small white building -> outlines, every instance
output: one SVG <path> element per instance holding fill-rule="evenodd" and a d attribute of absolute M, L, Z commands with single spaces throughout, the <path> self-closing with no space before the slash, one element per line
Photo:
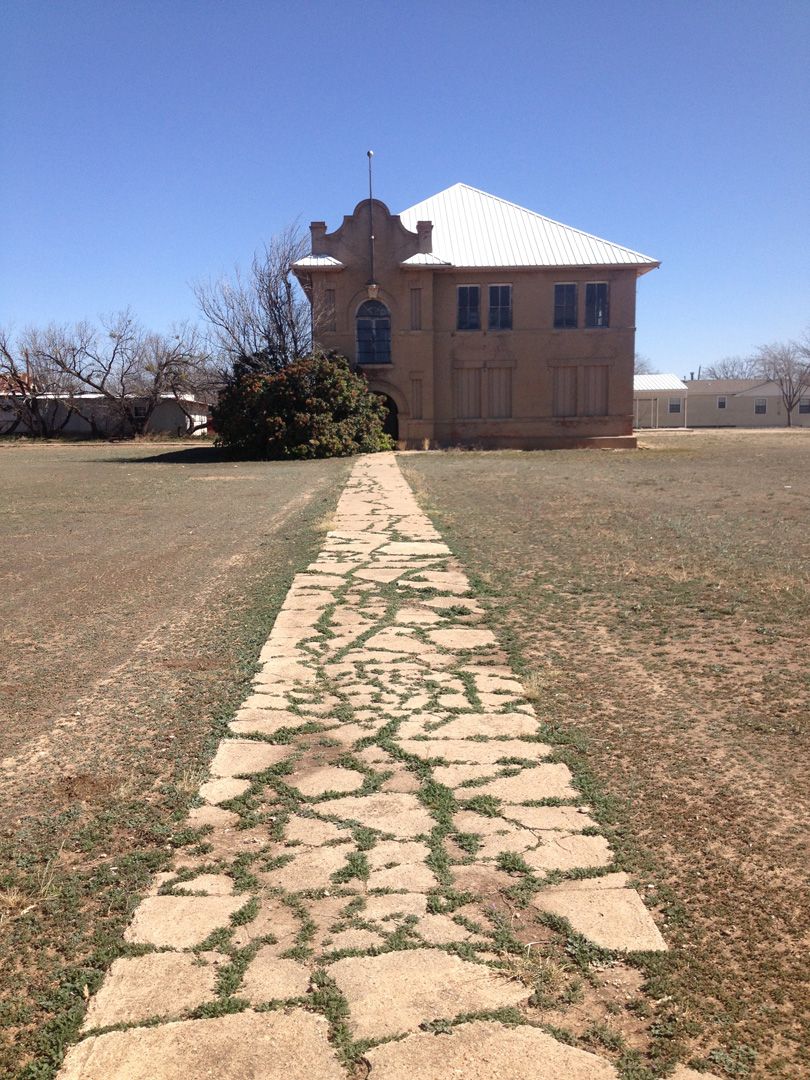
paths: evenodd
<path fill-rule="evenodd" d="M 634 428 L 685 428 L 687 424 L 687 405 L 688 389 L 686 384 L 674 374 L 663 374 L 635 375 L 633 400 Z"/>

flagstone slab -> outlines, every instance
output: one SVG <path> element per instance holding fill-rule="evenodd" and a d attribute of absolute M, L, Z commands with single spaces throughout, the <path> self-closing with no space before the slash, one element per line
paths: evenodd
<path fill-rule="evenodd" d="M 218 804 L 238 798 L 250 789 L 250 781 L 246 779 L 222 778 L 205 782 L 200 788 L 200 797 L 210 804 Z"/>
<path fill-rule="evenodd" d="M 460 739 L 481 736 L 485 736 L 489 738 L 531 736 L 537 735 L 538 720 L 535 716 L 520 712 L 498 713 L 492 711 L 482 713 L 470 713 L 459 716 L 430 732 L 426 732 L 430 737 L 440 739 Z"/>
<path fill-rule="evenodd" d="M 243 708 L 238 711 L 234 720 L 229 723 L 229 730 L 237 734 L 243 735 L 248 734 L 273 735 L 283 729 L 295 729 L 311 722 L 311 718 L 284 710 L 247 709 Z"/>
<path fill-rule="evenodd" d="M 372 871 L 368 879 L 368 888 L 406 890 L 412 892 L 429 892 L 438 887 L 439 883 L 432 871 L 423 863 L 408 863 Z"/>
<path fill-rule="evenodd" d="M 470 940 L 472 936 L 468 930 L 453 921 L 449 916 L 442 914 L 429 914 L 420 918 L 415 928 L 416 933 L 424 940 L 430 944 L 441 945 L 457 942 Z"/>
<path fill-rule="evenodd" d="M 599 868 L 608 866 L 612 861 L 612 853 L 605 837 L 598 835 L 568 834 L 555 832 L 548 834 L 548 839 L 544 839 L 539 846 L 525 853 L 524 857 L 527 864 L 536 871 L 550 871 L 554 870 L 567 871 L 584 868 Z"/>
<path fill-rule="evenodd" d="M 611 1064 L 591 1053 L 563 1044 L 536 1028 L 528 1026 L 510 1027 L 491 1021 L 479 1021 L 455 1026 L 450 1033 L 437 1035 L 427 1032 L 412 1034 L 404 1039 L 373 1048 L 366 1053 L 374 1080 L 412 1080 L 416 1077 L 434 1080 L 565 1080 L 617 1080 L 618 1074 Z"/>
<path fill-rule="evenodd" d="M 181 1021 L 154 1027 L 117 1031 L 86 1039 L 69 1051 L 59 1080 L 166 1080 L 215 1078 L 219 1080 L 345 1080 L 345 1075 L 328 1040 L 329 1028 L 326 1018 L 300 1009 L 285 1012 L 244 1012 L 211 1019 Z"/>
<path fill-rule="evenodd" d="M 367 950 L 384 944 L 385 940 L 381 935 L 366 929 L 351 928 L 331 935 L 328 944 L 324 943 L 324 947 L 331 951 L 335 951 L 347 949 L 356 950 Z"/>
<path fill-rule="evenodd" d="M 391 864 L 412 863 L 424 862 L 430 856 L 430 848 L 424 843 L 413 841 L 380 841 L 373 848 L 366 852 L 366 856 L 369 866 L 373 869 L 379 869 Z"/>
<path fill-rule="evenodd" d="M 184 890 L 189 893 L 202 893 L 208 895 L 218 895 L 223 896 L 234 895 L 234 880 L 225 874 L 203 874 L 189 880 L 180 882 L 175 888 Z"/>
<path fill-rule="evenodd" d="M 339 846 L 311 848 L 305 850 L 283 866 L 257 875 L 267 887 L 282 889 L 288 892 L 296 892 L 330 887 L 332 874 L 344 868 L 348 853 L 354 850 L 353 845 L 343 844 Z"/>
<path fill-rule="evenodd" d="M 535 894 L 532 901 L 539 909 L 567 918 L 574 929 L 602 948 L 620 951 L 664 951 L 668 948 L 650 913 L 635 890 L 622 886 L 626 876 L 617 874 L 593 879 L 582 879 L 543 889 Z M 612 887 L 615 881 L 618 887 Z"/>
<path fill-rule="evenodd" d="M 234 946 L 243 948 L 263 938 L 272 937 L 276 943 L 271 946 L 277 955 L 288 950 L 296 944 L 301 927 L 301 923 L 291 908 L 280 900 L 266 895 L 261 897 L 259 912 L 253 920 L 236 928 L 231 940 Z"/>
<path fill-rule="evenodd" d="M 491 739 L 485 742 L 450 738 L 443 739 L 432 737 L 426 740 L 403 739 L 398 742 L 402 750 L 426 760 L 433 757 L 449 762 L 486 763 L 494 763 L 504 759 L 540 760 L 551 753 L 551 747 L 542 743 L 503 739 Z M 440 728 L 431 735 L 439 736 L 444 729 Z"/>
<path fill-rule="evenodd" d="M 274 1000 L 282 1000 L 300 997 L 307 993 L 310 982 L 310 973 L 308 968 L 294 960 L 278 958 L 272 947 L 265 946 L 260 948 L 255 957 L 248 966 L 236 996 L 244 997 L 253 1004 L 258 1005 Z"/>
<path fill-rule="evenodd" d="M 229 926 L 231 916 L 246 903 L 247 896 L 169 896 L 165 895 L 145 898 L 136 910 L 132 921 L 124 934 L 125 940 L 132 943 L 152 945 L 177 949 L 193 948 L 205 940 L 214 930 Z"/>
<path fill-rule="evenodd" d="M 229 961 L 222 953 L 202 953 L 199 959 L 191 954 L 163 952 L 136 957 L 115 959 L 98 993 L 91 999 L 82 1027 L 83 1031 L 121 1024 L 136 1024 L 155 1017 L 177 1016 L 215 999 L 218 969 Z"/>
<path fill-rule="evenodd" d="M 521 803 L 549 798 L 574 799 L 578 794 L 571 784 L 571 772 L 565 764 L 551 763 L 524 769 L 518 775 L 496 779 L 469 790 L 474 795 L 490 795 L 509 803 Z"/>
<path fill-rule="evenodd" d="M 518 822 L 528 829 L 541 832 L 551 830 L 569 832 L 580 832 L 586 828 L 595 828 L 597 823 L 589 814 L 587 807 L 572 806 L 538 807 L 510 806 L 503 811 L 506 816 Z"/>
<path fill-rule="evenodd" d="M 362 913 L 362 918 L 367 921 L 379 922 L 382 927 L 393 929 L 393 924 L 412 915 L 424 915 L 427 910 L 427 898 L 425 894 L 417 893 L 389 893 L 391 894 L 367 895 Z"/>
<path fill-rule="evenodd" d="M 356 1038 L 379 1038 L 417 1029 L 421 1023 L 439 1018 L 512 1006 L 526 1001 L 530 993 L 526 987 L 506 980 L 487 967 L 432 949 L 416 949 L 370 957 L 352 957 L 340 960 L 328 967 L 328 972 L 348 1002 L 349 1010 L 348 1024 Z"/>
<path fill-rule="evenodd" d="M 365 780 L 365 775 L 352 769 L 329 766 L 322 766 L 300 774 L 295 772 L 285 777 L 285 781 L 306 797 L 315 797 L 331 792 L 346 792 L 357 791 L 362 787 Z"/>
<path fill-rule="evenodd" d="M 408 542 L 391 542 L 380 549 L 381 554 L 396 555 L 451 555 L 450 549 L 444 542 L 436 541 L 410 541 Z"/>
<path fill-rule="evenodd" d="M 349 838 L 348 830 L 330 822 L 326 822 L 316 818 L 308 818 L 298 815 L 293 815 L 287 822 L 284 828 L 285 840 L 291 843 L 314 847 L 335 841 Z"/>
<path fill-rule="evenodd" d="M 480 648 L 496 644 L 496 638 L 490 630 L 465 627 L 461 626 L 455 626 L 427 631 L 427 637 L 436 644 L 444 648 L 459 650 L 468 650 Z"/>
<path fill-rule="evenodd" d="M 261 772 L 291 756 L 293 748 L 289 746 L 275 745 L 264 742 L 240 739 L 222 739 L 210 767 L 211 774 L 220 777 L 248 776 Z"/>
<path fill-rule="evenodd" d="M 364 797 L 349 796 L 317 803 L 314 809 L 320 814 L 356 821 L 370 828 L 408 838 L 430 832 L 436 822 L 416 797 L 407 793 L 375 793 Z"/>

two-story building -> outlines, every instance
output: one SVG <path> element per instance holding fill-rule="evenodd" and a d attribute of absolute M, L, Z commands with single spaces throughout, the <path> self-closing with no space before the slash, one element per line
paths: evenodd
<path fill-rule="evenodd" d="M 579 446 L 633 446 L 633 372 L 637 278 L 660 264 L 654 259 L 564 225 L 467 185 L 457 184 L 395 216 L 378 200 L 364 199 L 333 233 L 323 221 L 311 224 L 312 252 L 293 267 L 312 305 L 314 336 L 321 348 L 341 352 L 365 372 L 372 389 L 386 397 L 391 429 L 405 446 L 449 445 L 528 448 Z"/>

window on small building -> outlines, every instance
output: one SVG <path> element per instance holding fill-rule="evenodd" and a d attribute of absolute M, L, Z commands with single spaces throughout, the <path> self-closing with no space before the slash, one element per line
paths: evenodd
<path fill-rule="evenodd" d="M 681 398 L 669 398 L 668 403 L 668 410 L 670 414 L 680 414 L 682 410 L 681 409 Z"/>
<path fill-rule="evenodd" d="M 362 303 L 356 313 L 357 364 L 391 364 L 391 327 L 389 310 L 381 301 L 369 300 Z"/>
<path fill-rule="evenodd" d="M 605 282 L 586 283 L 586 298 L 585 327 L 590 328 L 607 328 L 609 324 L 609 285 Z"/>
<path fill-rule="evenodd" d="M 577 285 L 573 283 L 556 283 L 554 297 L 554 328 L 577 328 Z"/>
<path fill-rule="evenodd" d="M 510 330 L 512 326 L 512 286 L 508 285 L 489 285 L 489 303 L 488 326 L 489 330 Z"/>
<path fill-rule="evenodd" d="M 798 410 L 800 414 L 810 414 L 810 398 L 801 398 L 799 402 L 799 410 Z"/>
<path fill-rule="evenodd" d="M 763 415 L 767 413 L 767 399 L 763 398 L 755 398 L 754 409 L 755 414 Z"/>
<path fill-rule="evenodd" d="M 457 330 L 480 330 L 480 290 L 478 285 L 468 285 L 466 286 L 458 286 L 457 293 Z"/>
<path fill-rule="evenodd" d="M 143 419 L 147 417 L 148 413 L 148 407 L 146 403 L 135 403 L 133 406 L 133 414 L 136 419 Z"/>
<path fill-rule="evenodd" d="M 422 292 L 421 288 L 410 288 L 410 326 L 411 330 L 417 331 L 422 329 L 422 308 L 421 306 Z"/>
<path fill-rule="evenodd" d="M 717 406 L 718 410 L 722 410 L 726 409 L 727 404 L 727 400 L 726 396 L 717 396 Z"/>

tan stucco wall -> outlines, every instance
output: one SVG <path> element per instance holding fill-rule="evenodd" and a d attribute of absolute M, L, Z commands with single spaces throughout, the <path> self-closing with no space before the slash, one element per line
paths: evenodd
<path fill-rule="evenodd" d="M 429 248 L 429 228 L 421 238 L 409 231 L 376 199 L 373 205 L 374 277 L 379 287 L 378 297 L 391 312 L 392 364 L 363 367 L 373 389 L 388 394 L 398 405 L 400 439 L 410 446 L 430 443 L 526 447 L 625 437 L 632 435 L 636 270 L 629 269 L 460 270 L 456 268 L 402 268 L 401 261 Z M 330 255 L 344 264 L 345 269 L 298 272 L 312 299 L 314 313 L 325 310 L 325 289 L 335 290 L 335 328 L 315 327 L 318 344 L 355 360 L 355 315 L 360 304 L 368 297 L 367 286 L 371 277 L 369 247 L 369 203 L 365 199 L 334 233 L 327 233 L 322 223 L 313 223 L 313 255 Z M 551 366 L 575 366 L 580 371 L 594 363 L 608 367 L 608 415 L 553 417 Z M 584 323 L 585 283 L 610 282 L 610 328 L 554 330 L 554 285 L 558 282 L 578 282 L 579 324 Z M 481 286 L 481 322 L 486 325 L 489 284 L 512 285 L 513 328 L 506 331 L 457 331 L 457 285 Z M 481 417 L 461 419 L 456 416 L 456 383 L 466 378 L 481 379 Z M 511 380 L 511 416 L 498 418 L 486 415 L 491 411 L 490 387 L 503 387 Z M 411 330 L 411 288 L 421 288 L 421 330 Z M 414 415 L 417 410 L 415 382 L 421 384 L 422 416 Z M 476 368 L 478 376 L 463 374 Z"/>
<path fill-rule="evenodd" d="M 752 391 L 739 395 L 726 395 L 726 408 L 722 410 L 717 408 L 717 393 L 707 394 L 689 392 L 689 426 L 699 427 L 706 426 L 729 426 L 759 428 L 787 426 L 787 413 L 778 389 L 774 392 L 773 388 L 765 387 L 760 390 Z M 800 414 L 798 407 L 793 410 L 791 418 L 792 426 L 810 427 L 810 414 Z M 759 397 L 766 399 L 766 414 L 755 414 L 755 399 Z"/>

